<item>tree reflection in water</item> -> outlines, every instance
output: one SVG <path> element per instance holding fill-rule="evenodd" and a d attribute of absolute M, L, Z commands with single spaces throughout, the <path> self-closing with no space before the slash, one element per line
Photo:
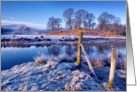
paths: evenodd
<path fill-rule="evenodd" d="M 59 46 L 57 45 L 54 45 L 46 47 L 49 49 L 47 49 L 50 56 L 54 55 L 52 56 L 58 56 L 60 53 Z"/>

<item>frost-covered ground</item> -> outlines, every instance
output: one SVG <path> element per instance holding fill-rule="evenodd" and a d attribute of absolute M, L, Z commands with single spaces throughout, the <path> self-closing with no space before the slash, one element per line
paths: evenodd
<path fill-rule="evenodd" d="M 83 58 L 82 60 L 80 69 L 79 67 L 77 67 L 75 59 L 72 59 L 75 57 L 68 57 L 64 55 L 60 55 L 57 57 L 51 57 L 49 58 L 44 55 L 42 55 L 39 57 L 34 58 L 35 60 L 35 62 L 24 63 L 20 65 L 17 65 L 8 70 L 5 70 L 1 71 L 1 87 L 2 91 L 116 91 L 120 90 L 121 91 L 125 91 L 126 89 L 126 70 L 120 69 L 116 69 L 115 73 L 114 86 L 113 88 L 108 87 L 108 84 L 107 86 L 109 75 L 110 67 L 108 66 L 98 67 L 100 66 L 94 66 L 94 70 L 98 77 L 98 79 L 95 78 L 91 73 L 85 60 Z M 39 63 L 36 63 L 40 61 L 44 61 Z"/>

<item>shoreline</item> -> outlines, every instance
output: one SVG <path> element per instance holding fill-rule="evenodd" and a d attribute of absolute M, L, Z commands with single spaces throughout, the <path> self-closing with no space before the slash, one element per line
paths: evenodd
<path fill-rule="evenodd" d="M 25 36 L 28 37 L 32 37 L 30 36 L 35 37 L 39 36 L 40 38 L 40 36 L 49 37 L 55 37 L 53 38 L 58 37 L 62 37 L 60 38 L 65 37 L 71 37 L 69 38 L 74 37 L 80 37 L 76 35 L 67 36 L 69 35 L 49 35 L 44 34 L 40 35 L 15 35 L 15 38 L 16 36 L 25 37 Z M 105 36 L 107 37 L 101 36 L 94 36 L 88 35 L 84 35 L 83 38 L 102 38 L 115 39 L 125 39 L 126 41 L 126 37 L 124 36 L 119 37 L 113 36 L 107 36 L 109 37 Z M 3 36 L 14 36 L 14 35 L 0 35 Z"/>
<path fill-rule="evenodd" d="M 69 41 L 70 42 L 58 42 L 54 41 L 48 42 L 40 41 L 42 42 L 29 42 L 15 43 L 1 42 L 1 46 L 8 46 L 6 47 L 11 46 L 16 46 L 14 47 L 19 46 L 40 46 L 53 45 L 66 45 L 77 46 L 78 44 L 78 42 L 77 41 L 73 42 Z M 107 41 L 99 42 L 100 41 L 96 42 L 82 42 L 83 45 L 91 45 L 89 46 L 94 45 L 107 44 L 109 44 L 117 42 L 125 42 L 125 40 L 120 40 L 116 41 L 113 41 L 109 42 L 111 41 Z"/>
<path fill-rule="evenodd" d="M 58 36 L 61 38 L 51 39 L 47 37 L 47 38 L 42 37 L 44 38 L 41 38 L 36 39 L 32 39 L 28 38 L 30 39 L 23 38 L 19 40 L 19 38 L 13 39 L 14 40 L 10 39 L 12 40 L 9 39 L 7 42 L 7 40 L 3 41 L 1 41 L 1 46 L 5 46 L 16 45 L 14 46 L 18 45 L 22 45 L 27 46 L 27 45 L 31 46 L 36 45 L 54 45 L 52 44 L 61 45 L 77 45 L 78 43 L 78 37 L 75 41 L 75 39 L 73 39 L 77 37 L 73 37 L 71 35 L 71 37 L 66 39 L 63 35 L 64 39 L 63 41 L 62 37 Z M 110 37 L 112 38 L 105 37 L 101 38 L 97 37 L 90 37 L 86 36 L 88 37 L 83 37 L 83 39 L 82 44 L 84 45 L 88 45 L 103 44 L 116 42 L 123 41 L 123 42 L 127 40 L 126 39 L 122 37 L 123 38 L 116 38 L 112 37 L 114 38 Z M 41 39 L 45 39 L 46 40 L 41 40 Z M 50 35 L 49 37 L 51 37 Z M 38 40 L 39 39 L 39 42 Z M 31 41 L 32 40 L 34 41 Z"/>
<path fill-rule="evenodd" d="M 116 37 L 112 36 L 108 37 L 100 36 L 96 36 L 86 35 L 85 37 L 85 35 L 82 37 L 87 38 L 103 38 L 116 39 L 125 39 L 126 41 L 126 37 L 122 36 L 124 37 Z M 45 34 L 41 36 L 51 37 L 55 37 L 53 36 L 58 37 L 68 37 L 68 35 L 48 35 Z M 69 37 L 78 37 L 80 36 L 72 35 Z M 40 36 L 42 35 L 37 35 Z"/>
<path fill-rule="evenodd" d="M 83 61 L 81 68 L 76 68 L 76 63 L 74 62 L 59 62 L 51 60 L 52 61 L 47 61 L 47 64 L 40 65 L 36 65 L 36 63 L 34 62 L 23 63 L 23 64 L 13 66 L 11 69 L 1 71 L 1 83 L 2 91 L 119 91 L 117 90 L 122 91 L 126 90 L 126 87 L 123 85 L 126 85 L 126 82 L 125 71 L 121 69 L 116 69 L 116 74 L 117 74 L 115 79 L 114 86 L 113 88 L 108 87 L 107 81 L 105 80 L 108 80 L 110 67 L 94 67 L 95 71 L 97 75 L 100 79 L 101 83 L 97 81 L 95 77 L 93 77 L 93 76 L 89 70 L 89 69 L 85 63 Z M 119 86 L 119 82 L 120 80 L 121 84 Z M 17 86 L 12 86 L 15 85 Z M 56 86 L 59 85 L 61 86 Z M 100 73 L 101 71 L 101 75 Z M 53 86 L 54 84 L 54 88 Z"/>

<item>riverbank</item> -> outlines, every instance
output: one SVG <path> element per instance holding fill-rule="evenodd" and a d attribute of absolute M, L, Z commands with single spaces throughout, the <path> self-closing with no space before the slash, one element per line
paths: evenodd
<path fill-rule="evenodd" d="M 42 45 L 40 46 L 46 45 L 50 45 L 54 44 L 59 45 L 77 45 L 78 43 L 78 37 L 76 36 L 67 37 L 59 36 L 54 37 L 52 36 L 41 36 L 25 37 L 26 36 L 22 37 L 23 36 L 17 37 L 19 36 L 8 38 L 8 36 L 2 36 L 1 42 L 1 46 L 13 46 L 11 45 L 16 46 L 16 45 L 18 46 L 20 45 L 25 46 Z M 122 37 L 100 37 L 88 36 L 84 36 L 82 40 L 82 44 L 85 45 L 100 44 L 108 43 L 112 43 L 118 41 L 126 41 L 126 39 Z"/>
<path fill-rule="evenodd" d="M 126 70 L 124 69 L 120 69 L 116 68 L 114 82 L 114 86 L 111 88 L 109 87 L 107 83 L 108 83 L 110 67 L 109 65 L 97 62 L 92 63 L 93 67 L 94 65 L 94 70 L 98 78 L 97 80 L 90 71 L 88 67 L 87 63 L 83 58 L 82 60 L 80 69 L 79 67 L 77 67 L 75 59 L 73 58 L 62 55 L 61 55 L 58 57 L 51 57 L 49 58 L 42 55 L 43 56 L 35 58 L 35 62 L 31 62 L 20 64 L 22 65 L 17 65 L 13 67 L 10 69 L 1 71 L 1 87 L 2 91 L 125 91 L 126 89 Z M 40 63 L 37 62 L 40 61 Z"/>
<path fill-rule="evenodd" d="M 92 53 L 89 57 L 92 64 L 95 72 L 98 78 L 97 80 L 90 71 L 86 62 L 83 55 L 82 54 L 81 68 L 77 67 L 76 62 L 77 53 L 73 51 L 70 50 L 77 48 L 71 48 L 71 46 L 67 47 L 60 47 L 58 46 L 61 45 L 77 45 L 78 39 L 78 37 L 54 37 L 54 39 L 50 36 L 34 36 L 33 38 L 23 37 L 18 37 L 16 36 L 12 38 L 2 38 L 1 45 L 2 47 L 3 45 L 5 50 L 6 48 L 4 47 L 11 47 L 30 46 L 34 45 L 36 46 L 53 45 L 53 44 L 56 46 L 46 47 L 48 48 L 42 50 L 47 53 L 47 52 L 51 53 L 49 56 L 40 56 L 45 59 L 41 61 L 41 58 L 37 57 L 36 61 L 25 63 L 24 63 L 20 65 L 14 64 L 16 65 L 11 68 L 6 70 L 2 70 L 1 73 L 1 87 L 2 91 L 119 91 L 125 91 L 126 89 L 126 57 L 118 51 L 116 52 L 117 56 L 116 61 L 116 69 L 115 74 L 114 85 L 111 89 L 108 85 L 108 83 L 110 68 L 111 55 L 110 52 L 104 54 L 103 49 L 107 52 L 108 50 L 112 48 L 112 45 L 117 47 L 118 42 L 122 41 L 126 41 L 125 39 L 109 38 L 87 37 L 83 37 L 82 42 L 83 45 L 102 45 L 97 48 L 93 47 L 90 51 L 88 50 L 87 52 L 92 52 Z M 17 59 L 21 59 L 25 58 L 28 58 L 26 53 L 28 53 L 29 49 L 27 49 L 24 55 L 22 51 L 21 50 L 21 55 L 23 55 L 26 57 L 20 58 L 15 57 L 12 61 L 12 62 L 16 62 L 21 61 Z M 64 48 L 64 49 L 60 51 L 65 51 L 69 53 L 64 55 L 62 55 L 62 52 L 58 54 L 52 54 L 52 53 L 59 52 L 59 50 L 59 48 Z M 19 57 L 20 55 L 19 53 L 18 55 L 14 55 Z M 37 64 L 37 60 L 41 62 Z M 109 45 L 111 46 L 106 46 L 106 43 Z M 72 54 L 71 56 L 69 52 L 73 53 Z M 93 54 L 93 53 L 98 53 L 94 55 Z M 7 59 L 7 53 L 6 55 L 5 59 L 6 57 Z M 86 48 L 84 49 L 88 49 L 90 48 Z M 9 60 L 7 61 L 11 63 Z M 105 45 L 103 48 L 104 43 Z M 5 62 L 5 60 L 2 61 Z M 49 38 L 51 37 L 52 39 Z M 31 55 L 30 56 L 33 58 Z M 16 58 L 17 60 L 15 61 Z"/>
<path fill-rule="evenodd" d="M 84 29 L 74 29 L 76 30 L 64 31 L 55 31 L 51 33 L 44 34 L 44 36 L 78 36 L 79 35 L 79 31 L 81 30 L 83 32 L 83 36 L 87 36 L 100 37 L 106 37 L 119 38 L 126 38 L 126 35 L 114 34 L 113 32 L 109 32 L 97 30 L 92 30 Z"/>

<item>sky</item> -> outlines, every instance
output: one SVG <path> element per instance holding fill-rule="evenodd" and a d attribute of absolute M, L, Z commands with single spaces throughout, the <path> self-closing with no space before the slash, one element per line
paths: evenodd
<path fill-rule="evenodd" d="M 64 17 L 62 16 L 64 11 L 69 8 L 74 8 L 74 10 L 75 12 L 80 9 L 84 9 L 88 11 L 89 13 L 93 13 L 95 16 L 96 17 L 95 21 L 98 25 L 97 17 L 98 18 L 100 14 L 104 12 L 109 12 L 107 13 L 112 14 L 121 19 L 121 24 L 126 24 L 126 1 L 1 1 L 1 23 L 2 25 L 17 24 L 24 24 L 31 27 L 42 29 L 46 29 L 46 27 L 49 17 L 61 18 L 62 20 L 62 27 L 65 27 L 65 22 L 66 22 Z"/>

